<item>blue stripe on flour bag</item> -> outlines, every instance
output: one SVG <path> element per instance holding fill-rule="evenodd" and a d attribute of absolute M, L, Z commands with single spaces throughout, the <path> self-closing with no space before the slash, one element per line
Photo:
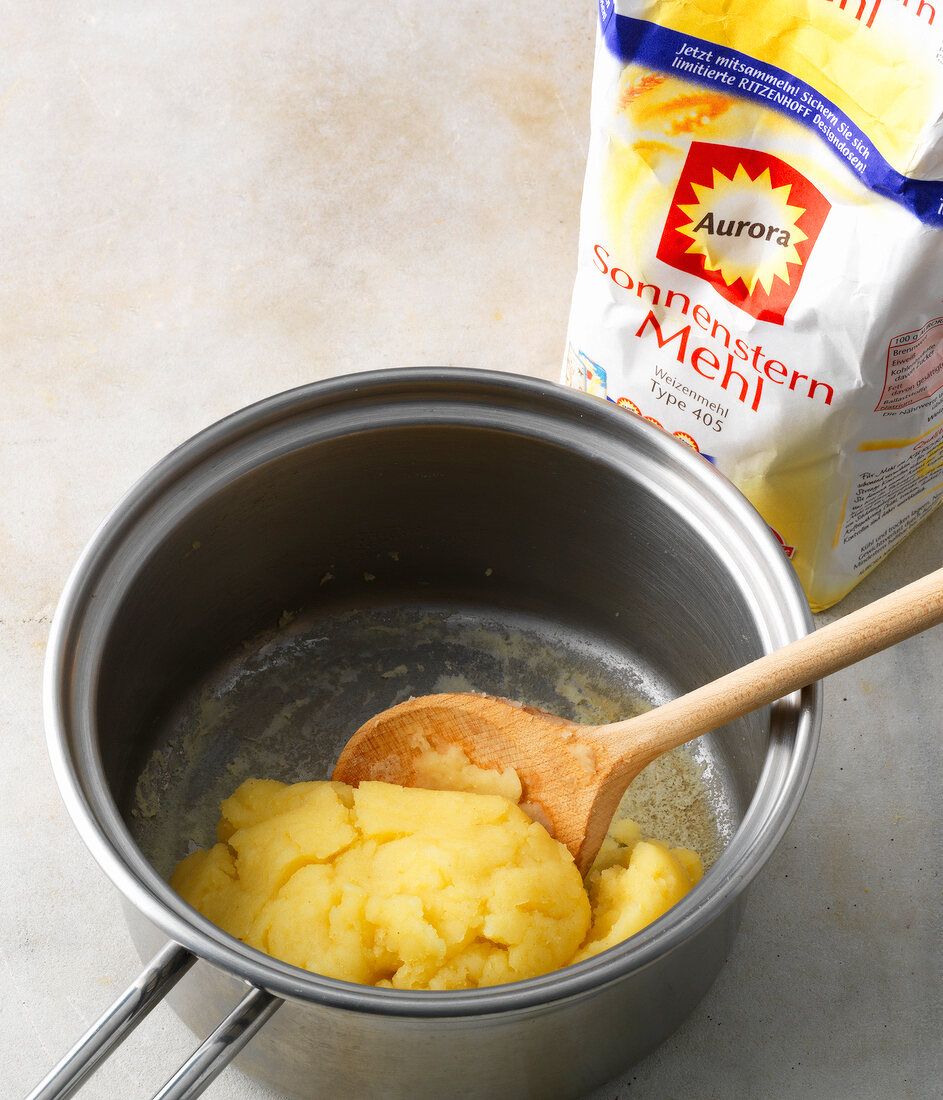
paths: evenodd
<path fill-rule="evenodd" d="M 820 136 L 869 189 L 905 207 L 928 227 L 943 228 L 943 181 L 914 180 L 896 171 L 877 151 L 863 130 L 832 102 L 817 92 L 815 88 L 780 68 L 761 62 L 749 55 L 642 20 L 614 13 L 614 0 L 599 0 L 600 29 L 609 51 L 625 62 L 633 61 L 665 73 L 674 72 L 687 81 L 756 102 L 794 118 Z M 690 60 L 695 54 L 681 54 L 685 46 L 721 59 L 713 64 L 693 62 L 694 69 L 680 69 L 675 62 L 681 59 Z M 737 75 L 747 68 L 753 71 L 741 88 Z M 770 96 L 779 95 L 779 103 Z"/>

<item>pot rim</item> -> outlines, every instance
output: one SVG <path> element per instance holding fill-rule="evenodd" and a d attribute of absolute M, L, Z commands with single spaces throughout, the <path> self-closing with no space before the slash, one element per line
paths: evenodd
<path fill-rule="evenodd" d="M 771 736 L 763 769 L 748 810 L 722 855 L 693 890 L 664 916 L 628 940 L 592 958 L 539 977 L 502 985 L 462 991 L 402 991 L 358 985 L 300 970 L 241 943 L 204 918 L 181 899 L 142 856 L 117 810 L 91 740 L 81 745 L 81 768 L 70 750 L 70 666 L 88 599 L 94 597 L 94 579 L 142 513 L 185 475 L 209 463 L 220 450 L 305 412 L 326 408 L 365 393 L 427 395 L 449 387 L 470 399 L 557 403 L 582 423 L 598 424 L 615 436 L 637 431 L 697 483 L 707 477 L 725 507 L 757 550 L 770 549 L 763 566 L 783 605 L 785 637 L 775 640 L 779 646 L 812 629 L 812 616 L 798 580 L 769 527 L 734 486 L 693 451 L 650 424 L 596 398 L 558 384 L 498 370 L 431 366 L 381 369 L 306 384 L 259 400 L 203 429 L 161 459 L 130 488 L 102 521 L 76 562 L 65 585 L 50 629 L 44 670 L 43 705 L 48 750 L 56 782 L 75 827 L 100 867 L 128 900 L 164 932 L 195 955 L 278 997 L 374 1014 L 413 1017 L 485 1015 L 528 1008 L 584 995 L 655 963 L 717 917 L 757 876 L 790 824 L 809 779 L 814 761 L 822 710 L 821 684 L 815 684 L 770 707 Z M 776 740 L 776 727 L 785 720 L 795 721 L 796 733 L 789 749 Z"/>

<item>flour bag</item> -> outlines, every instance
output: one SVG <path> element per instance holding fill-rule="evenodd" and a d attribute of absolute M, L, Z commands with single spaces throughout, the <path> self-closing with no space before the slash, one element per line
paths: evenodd
<path fill-rule="evenodd" d="M 578 265 L 563 369 L 566 382 L 649 419 L 714 463 L 751 500 L 784 545 L 815 611 L 835 603 L 941 501 L 943 485 L 943 0 L 601 0 L 592 92 L 591 136 L 581 214 Z"/>

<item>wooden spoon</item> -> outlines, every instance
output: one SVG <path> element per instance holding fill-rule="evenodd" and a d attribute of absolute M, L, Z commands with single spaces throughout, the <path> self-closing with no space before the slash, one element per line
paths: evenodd
<path fill-rule="evenodd" d="M 591 866 L 625 789 L 646 765 L 663 753 L 943 621 L 943 573 L 943 568 L 719 679 L 655 709 L 625 721 L 599 726 L 582 725 L 509 700 L 468 693 L 435 694 L 408 700 L 373 717 L 354 734 L 339 757 L 333 778 L 354 785 L 368 778 L 410 786 L 418 786 L 416 768 L 423 754 L 447 751 L 456 744 L 474 766 L 493 771 L 514 768 L 523 788 L 521 804 L 572 852 L 581 874 Z"/>

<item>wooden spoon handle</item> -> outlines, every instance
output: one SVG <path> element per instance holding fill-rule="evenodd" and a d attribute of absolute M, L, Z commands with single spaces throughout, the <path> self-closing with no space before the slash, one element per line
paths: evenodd
<path fill-rule="evenodd" d="M 940 569 L 700 688 L 633 719 L 598 728 L 610 750 L 620 751 L 624 743 L 626 755 L 653 757 L 742 716 L 916 634 L 943 621 L 943 569 Z"/>

